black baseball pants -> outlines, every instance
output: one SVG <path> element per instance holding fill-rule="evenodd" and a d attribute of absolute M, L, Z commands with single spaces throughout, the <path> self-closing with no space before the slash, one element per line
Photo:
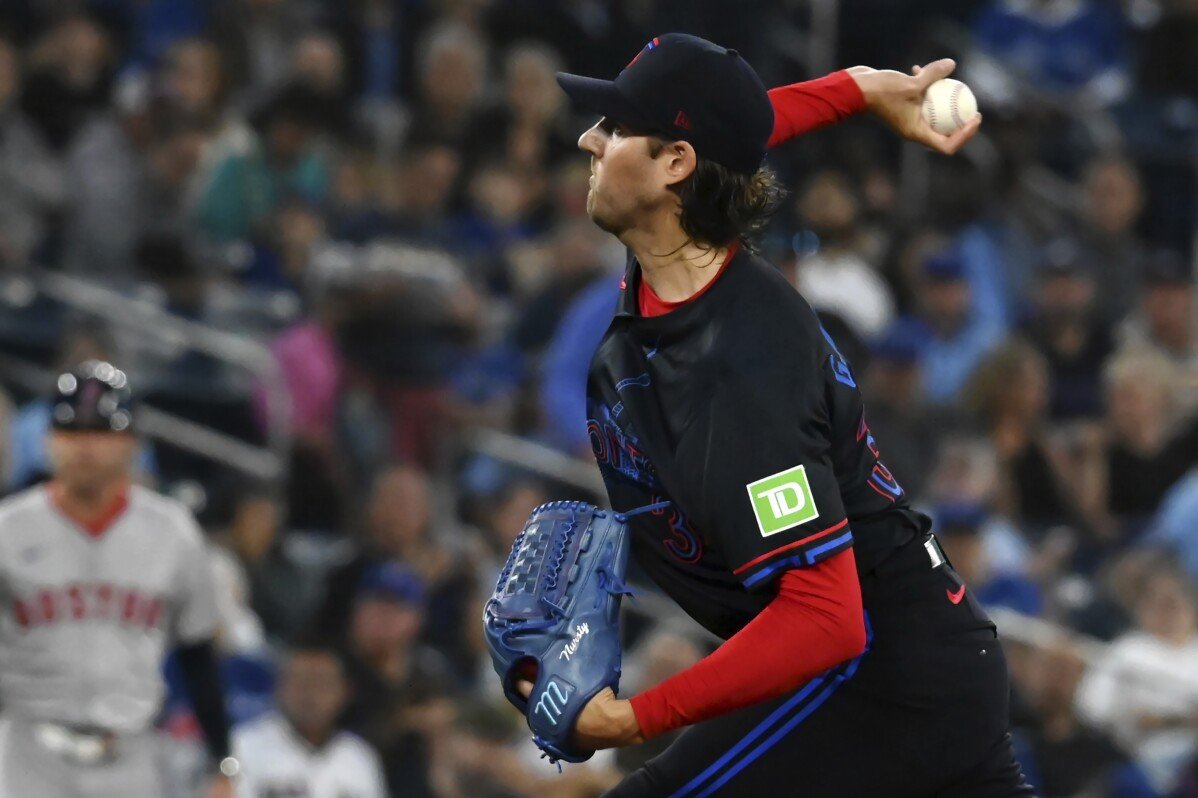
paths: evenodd
<path fill-rule="evenodd" d="M 922 539 L 906 544 L 861 579 L 870 640 L 864 655 L 827 673 L 789 695 L 698 724 L 685 731 L 671 747 L 605 794 L 604 798 L 696 798 L 742 796 L 817 798 L 1029 798 L 1034 795 L 1014 758 L 1007 730 L 1009 689 L 1006 661 L 993 624 L 948 563 L 935 568 Z"/>

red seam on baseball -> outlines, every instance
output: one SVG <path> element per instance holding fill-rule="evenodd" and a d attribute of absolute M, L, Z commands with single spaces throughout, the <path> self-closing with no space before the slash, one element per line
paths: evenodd
<path fill-rule="evenodd" d="M 959 84 L 954 87 L 950 102 L 951 115 L 958 128 L 962 127 L 966 124 L 959 115 L 958 99 L 965 84 Z"/>

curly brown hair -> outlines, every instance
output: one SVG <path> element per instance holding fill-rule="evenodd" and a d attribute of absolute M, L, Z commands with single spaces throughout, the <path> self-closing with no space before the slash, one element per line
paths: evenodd
<path fill-rule="evenodd" d="M 754 241 L 789 194 L 772 168 L 764 165 L 751 175 L 735 172 L 711 160 L 698 156 L 695 168 L 689 177 L 670 187 L 680 198 L 680 223 L 683 230 L 692 240 L 714 246 L 726 246 L 739 239 L 748 249 L 756 250 Z M 663 138 L 649 138 L 649 156 L 656 157 L 668 143 Z"/>

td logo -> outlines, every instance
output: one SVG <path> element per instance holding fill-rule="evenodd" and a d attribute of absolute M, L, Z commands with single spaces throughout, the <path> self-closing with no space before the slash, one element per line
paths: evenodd
<path fill-rule="evenodd" d="M 767 536 L 789 529 L 819 517 L 804 466 L 800 465 L 753 482 L 746 486 L 761 534 Z"/>

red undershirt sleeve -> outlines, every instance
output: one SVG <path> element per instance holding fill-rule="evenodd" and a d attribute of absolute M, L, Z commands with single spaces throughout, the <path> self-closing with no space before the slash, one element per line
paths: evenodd
<path fill-rule="evenodd" d="M 775 126 L 767 147 L 772 148 L 793 138 L 826 126 L 837 123 L 864 110 L 865 98 L 855 80 L 844 69 L 824 77 L 774 88 L 768 91 L 775 114 Z"/>
<path fill-rule="evenodd" d="M 631 705 L 645 739 L 785 694 L 831 668 L 863 653 L 866 645 L 866 630 L 854 554 L 851 547 L 808 568 L 790 569 L 780 577 L 777 595 L 758 616 L 702 661 L 631 699 Z"/>

